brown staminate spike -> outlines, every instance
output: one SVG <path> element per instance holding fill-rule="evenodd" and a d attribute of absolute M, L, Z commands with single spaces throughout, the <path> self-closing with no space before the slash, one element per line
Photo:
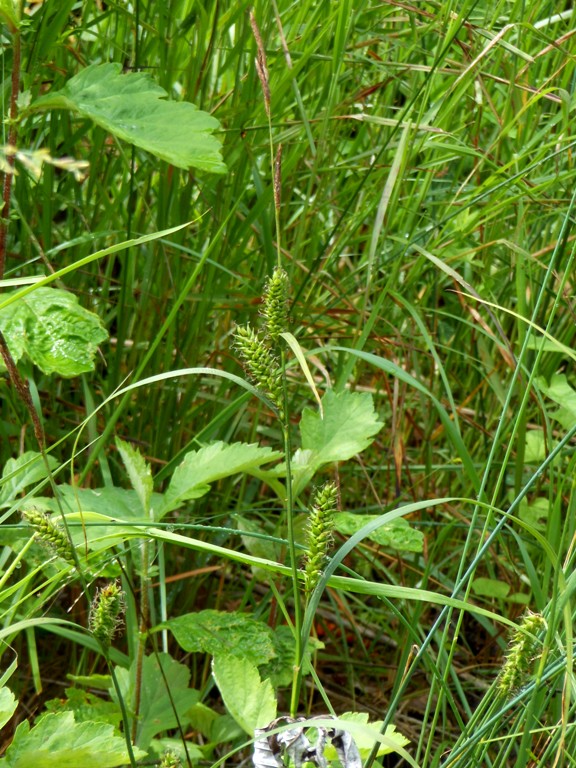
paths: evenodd
<path fill-rule="evenodd" d="M 256 67 L 257 73 L 260 80 L 264 98 L 266 113 L 269 118 L 271 113 L 270 109 L 271 99 L 265 49 L 263 43 L 261 34 L 253 11 L 250 11 L 250 22 L 257 48 Z"/>

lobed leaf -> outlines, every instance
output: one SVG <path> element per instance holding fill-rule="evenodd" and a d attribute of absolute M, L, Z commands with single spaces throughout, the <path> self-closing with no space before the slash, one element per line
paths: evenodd
<path fill-rule="evenodd" d="M 210 489 L 210 484 L 219 479 L 241 473 L 255 471 L 263 464 L 276 460 L 282 455 L 267 447 L 240 442 L 228 444 L 219 441 L 200 449 L 189 452 L 175 471 L 166 492 L 162 515 L 180 506 L 183 501 L 195 499 L 205 495 Z"/>
<path fill-rule="evenodd" d="M 124 737 L 115 736 L 113 725 L 95 722 L 85 722 L 77 723 L 72 712 L 49 713 L 42 717 L 31 730 L 28 720 L 23 722 L 17 728 L 11 747 L 6 750 L 5 768 L 79 768 L 112 768 L 125 765 L 130 762 Z M 146 752 L 133 747 L 135 759 L 140 759 L 146 756 Z"/>
<path fill-rule="evenodd" d="M 374 437 L 384 424 L 378 420 L 373 404 L 372 396 L 367 393 L 359 393 L 346 390 L 338 393 L 328 389 L 322 399 L 322 414 L 310 408 L 305 408 L 300 422 L 301 448 L 296 451 L 292 463 L 292 472 L 294 480 L 294 492 L 297 496 L 308 483 L 319 468 L 328 463 L 344 461 L 365 450 L 372 442 Z"/>
<path fill-rule="evenodd" d="M 115 136 L 143 149 L 173 165 L 185 169 L 193 167 L 216 173 L 224 173 L 228 170 L 222 160 L 220 142 L 211 134 L 220 127 L 218 120 L 189 102 L 168 101 L 166 91 L 152 80 L 147 73 L 138 72 L 122 73 L 120 63 L 106 63 L 88 66 L 70 79 L 62 89 L 42 96 L 30 105 L 30 110 L 67 109 L 88 118 Z"/>

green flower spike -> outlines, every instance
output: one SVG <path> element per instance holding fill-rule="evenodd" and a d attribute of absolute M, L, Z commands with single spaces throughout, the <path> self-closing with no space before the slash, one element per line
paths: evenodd
<path fill-rule="evenodd" d="M 97 592 L 92 604 L 89 619 L 89 626 L 92 633 L 104 648 L 109 648 L 115 633 L 120 623 L 121 615 L 124 605 L 124 596 L 117 582 L 112 582 Z"/>
<path fill-rule="evenodd" d="M 508 698 L 519 690 L 528 682 L 533 671 L 533 665 L 538 653 L 541 642 L 538 638 L 538 634 L 545 631 L 547 626 L 545 619 L 539 614 L 529 612 L 524 617 L 518 629 L 514 632 L 498 682 L 498 686 L 501 696 Z"/>
<path fill-rule="evenodd" d="M 283 397 L 281 379 L 281 369 L 277 359 L 264 341 L 249 327 L 238 327 L 234 334 L 236 346 L 243 360 L 248 373 L 258 388 L 267 395 L 282 415 L 283 411 Z"/>
<path fill-rule="evenodd" d="M 169 751 L 164 754 L 158 768 L 182 768 L 182 763 L 180 759 L 176 754 L 171 751 Z"/>
<path fill-rule="evenodd" d="M 264 320 L 266 332 L 272 344 L 277 344 L 280 334 L 286 331 L 288 327 L 288 305 L 289 279 L 287 274 L 283 269 L 276 267 L 266 286 L 262 313 Z"/>
<path fill-rule="evenodd" d="M 333 518 L 333 513 L 336 506 L 337 496 L 337 486 L 333 483 L 326 483 L 315 492 L 311 507 L 307 533 L 307 546 L 306 559 L 304 568 L 306 593 L 310 594 L 314 589 L 322 574 L 332 542 L 332 536 L 334 527 Z"/>
<path fill-rule="evenodd" d="M 71 543 L 65 533 L 56 525 L 48 514 L 39 511 L 35 509 L 31 509 L 23 512 L 23 518 L 35 529 L 38 540 L 44 545 L 57 555 L 73 565 L 77 565 Z"/>

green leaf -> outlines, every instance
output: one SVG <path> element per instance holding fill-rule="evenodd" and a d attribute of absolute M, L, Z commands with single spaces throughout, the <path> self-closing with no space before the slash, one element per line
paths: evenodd
<path fill-rule="evenodd" d="M 88 721 L 108 723 L 114 726 L 119 727 L 121 720 L 121 713 L 117 704 L 103 699 L 96 695 L 78 688 L 69 688 L 65 690 L 66 698 L 53 699 L 46 702 L 47 711 L 56 713 L 66 711 L 73 712 L 76 723 Z"/>
<path fill-rule="evenodd" d="M 309 408 L 304 409 L 300 425 L 302 440 L 302 449 L 312 451 L 316 463 L 321 464 L 346 460 L 361 452 L 370 445 L 375 435 L 384 425 L 378 420 L 374 410 L 372 396 L 367 393 L 357 393 L 346 390 L 337 393 L 329 389 L 322 399 L 324 414 L 323 419 L 318 412 Z"/>
<path fill-rule="evenodd" d="M 183 650 L 190 652 L 204 652 L 213 655 L 233 655 L 243 657 L 256 666 L 266 663 L 275 656 L 274 644 L 272 638 L 272 630 L 262 622 L 240 613 L 229 613 L 208 609 L 195 613 L 191 613 L 169 620 L 156 629 L 168 627 Z"/>
<path fill-rule="evenodd" d="M 191 760 L 193 766 L 197 766 L 206 756 L 204 749 L 189 741 L 184 744 L 181 738 L 167 738 L 153 739 L 148 749 L 148 757 L 147 764 L 151 766 L 174 765 L 178 765 L 185 766 L 189 765 L 188 760 Z M 179 759 L 181 763 L 162 762 L 167 752 L 171 753 L 174 757 Z"/>
<path fill-rule="evenodd" d="M 372 532 L 366 537 L 380 545 L 400 551 L 423 552 L 424 537 L 421 532 L 412 528 L 404 518 L 398 518 Z M 335 527 L 338 532 L 348 536 L 352 536 L 370 521 L 377 519 L 379 515 L 368 515 L 345 512 L 339 512 L 334 514 Z"/>
<path fill-rule="evenodd" d="M 166 492 L 162 514 L 180 506 L 183 501 L 196 499 L 206 494 L 210 489 L 210 484 L 219 479 L 241 473 L 256 471 L 261 465 L 275 460 L 283 455 L 267 447 L 263 447 L 256 444 L 240 443 L 227 444 L 219 441 L 200 449 L 189 452 L 175 471 Z"/>
<path fill-rule="evenodd" d="M 18 703 L 12 691 L 7 687 L 2 687 L 0 690 L 0 729 L 11 719 L 17 707 Z"/>
<path fill-rule="evenodd" d="M 114 735 L 114 728 L 109 724 L 90 722 L 76 723 L 73 712 L 49 713 L 42 717 L 31 730 L 28 721 L 22 722 L 17 728 L 12 744 L 7 750 L 5 764 L 7 768 L 78 768 L 112 768 L 125 765 L 130 762 L 124 738 Z M 134 752 L 135 759 L 141 759 L 147 756 L 145 752 L 135 747 Z"/>
<path fill-rule="evenodd" d="M 129 523 L 136 523 L 151 522 L 143 515 L 141 501 L 134 490 L 119 488 L 111 486 L 93 489 L 78 488 L 65 484 L 59 484 L 60 505 L 53 498 L 43 497 L 37 497 L 32 501 L 33 505 L 43 510 L 58 513 L 61 507 L 66 515 L 80 512 L 89 513 L 95 513 L 112 522 L 119 521 Z M 151 502 L 153 508 L 158 508 L 162 501 L 162 496 L 158 494 L 152 494 Z"/>
<path fill-rule="evenodd" d="M 409 744 L 409 740 L 397 731 L 394 725 L 387 726 L 383 735 L 380 734 L 383 725 L 382 721 L 368 722 L 368 713 L 346 712 L 339 716 L 335 724 L 338 728 L 338 721 L 342 721 L 352 723 L 356 726 L 350 732 L 364 762 L 368 757 L 377 741 L 378 743 L 377 757 L 403 748 Z M 332 745 L 328 744 L 325 749 L 325 756 L 330 761 L 337 758 L 337 753 Z"/>
<path fill-rule="evenodd" d="M 347 390 L 338 393 L 328 389 L 322 399 L 323 415 L 310 408 L 305 408 L 300 422 L 301 448 L 294 456 L 292 468 L 295 481 L 294 491 L 296 495 L 306 486 L 311 478 L 320 467 L 328 463 L 344 461 L 351 458 L 369 446 L 377 432 L 382 428 L 383 423 L 378 421 L 371 394 L 351 392 Z"/>
<path fill-rule="evenodd" d="M 140 704 L 137 729 L 136 744 L 146 749 L 153 737 L 159 733 L 177 727 L 179 723 L 186 721 L 186 712 L 199 701 L 200 695 L 198 691 L 189 688 L 190 670 L 163 652 L 155 656 L 144 657 L 142 667 Z M 129 669 L 117 668 L 116 673 L 122 696 L 127 703 L 129 709 L 133 714 L 135 698 L 137 659 Z M 110 692 L 113 699 L 117 701 L 116 691 L 112 688 Z"/>
<path fill-rule="evenodd" d="M 268 663 L 260 668 L 263 677 L 269 678 L 275 688 L 290 686 L 293 680 L 294 668 L 294 632 L 288 625 L 279 625 L 273 632 L 273 641 L 275 649 L 275 657 Z M 304 675 L 310 674 L 312 670 L 311 659 L 312 654 L 319 649 L 324 647 L 324 643 L 314 637 L 310 637 L 304 650 L 302 665 Z"/>
<path fill-rule="evenodd" d="M 167 94 L 148 74 L 134 72 L 122 74 L 119 62 L 88 66 L 69 80 L 63 89 L 42 96 L 30 105 L 30 110 L 67 109 L 86 117 L 112 134 L 151 153 L 173 165 L 185 169 L 193 167 L 216 173 L 224 173 L 228 170 L 222 160 L 220 142 L 211 134 L 219 128 L 219 122 L 209 114 L 199 110 L 189 102 L 178 102 L 167 100 Z"/>
<path fill-rule="evenodd" d="M 83 489 L 61 484 L 59 488 L 59 499 L 39 497 L 23 502 L 22 509 L 33 508 L 53 513 L 55 522 L 61 517 L 60 508 L 64 511 L 72 536 L 73 543 L 83 552 L 87 543 L 90 550 L 99 551 L 118 545 L 120 536 L 134 533 L 134 530 L 117 523 L 136 524 L 150 523 L 149 517 L 144 515 L 141 503 L 135 491 L 113 487 L 93 489 Z M 160 494 L 151 494 L 151 510 L 159 509 L 163 499 Z"/>
<path fill-rule="evenodd" d="M 520 519 L 538 530 L 545 531 L 550 510 L 550 503 L 548 497 L 536 497 L 528 501 L 525 497 L 520 502 L 518 515 Z"/>
<path fill-rule="evenodd" d="M 116 438 L 116 445 L 127 471 L 131 483 L 141 503 L 144 514 L 148 516 L 150 505 L 150 501 L 153 489 L 153 484 L 150 466 L 144 459 L 140 453 L 128 443 Z"/>
<path fill-rule="evenodd" d="M 38 288 L 18 300 L 15 305 L 11 305 L 0 311 L 0 329 L 16 363 L 25 355 L 46 374 L 56 373 L 65 377 L 72 377 L 92 370 L 98 345 L 107 339 L 108 335 L 97 315 L 79 305 L 76 296 L 66 291 L 53 288 Z M 12 294 L 4 294 L 6 300 Z M 0 364 L 0 370 L 6 369 Z"/>
<path fill-rule="evenodd" d="M 480 577 L 473 580 L 471 585 L 473 592 L 477 595 L 502 599 L 507 597 L 510 591 L 510 585 L 505 582 L 495 579 L 484 577 Z"/>
<path fill-rule="evenodd" d="M 269 680 L 261 681 L 257 668 L 246 659 L 227 655 L 213 657 L 212 668 L 214 677 L 228 711 L 248 735 L 253 736 L 255 729 L 264 727 L 275 719 L 277 706 L 275 693 Z"/>
<path fill-rule="evenodd" d="M 549 416 L 560 423 L 566 430 L 570 430 L 576 423 L 576 392 L 570 385 L 565 374 L 554 374 L 551 379 L 549 384 L 542 378 L 537 378 L 537 385 L 544 394 L 561 407 Z"/>
<path fill-rule="evenodd" d="M 544 461 L 547 455 L 545 434 L 543 429 L 538 428 L 530 430 L 526 433 L 525 444 L 525 450 L 524 459 L 527 464 L 532 463 L 538 464 Z M 554 444 L 549 443 L 550 450 Z"/>
<path fill-rule="evenodd" d="M 33 451 L 28 451 L 16 458 L 8 460 L 5 465 L 0 486 L 0 507 L 11 506 L 16 498 L 26 487 L 44 480 L 48 475 L 46 464 L 41 454 Z M 54 457 L 47 456 L 47 462 L 52 471 L 59 465 Z"/>
<path fill-rule="evenodd" d="M 20 20 L 20 3 L 16 0 L 0 0 L 0 18 L 4 20 L 9 27 L 11 32 L 16 32 L 19 26 Z"/>

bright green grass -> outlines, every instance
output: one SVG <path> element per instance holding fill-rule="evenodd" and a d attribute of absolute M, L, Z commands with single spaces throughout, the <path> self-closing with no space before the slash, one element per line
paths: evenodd
<path fill-rule="evenodd" d="M 64 284 L 103 318 L 113 338 L 91 376 L 60 382 L 25 370 L 42 405 L 49 445 L 64 438 L 55 455 L 64 463 L 72 452 L 71 430 L 122 384 L 178 368 L 205 366 L 240 372 L 230 340 L 234 325 L 256 320 L 264 282 L 276 262 L 277 241 L 293 286 L 292 329 L 304 348 L 318 349 L 318 382 L 372 391 L 386 426 L 371 451 L 341 470 L 342 504 L 350 510 L 382 511 L 399 503 L 449 496 L 470 500 L 421 513 L 414 521 L 426 535 L 426 553 L 399 561 L 393 553 L 365 554 L 354 564 L 368 579 L 472 599 L 506 618 L 517 619 L 524 607 L 514 599 L 474 595 L 477 576 L 501 582 L 549 622 L 535 677 L 514 701 L 498 700 L 494 683 L 507 640 L 502 626 L 414 601 L 349 595 L 346 600 L 354 621 L 376 627 L 392 644 L 372 642 L 373 673 L 361 671 L 362 644 L 337 648 L 345 700 L 333 699 L 336 710 L 368 707 L 381 690 L 380 712 L 412 738 L 411 753 L 421 766 L 479 766 L 572 765 L 576 760 L 572 658 L 574 534 L 573 438 L 566 440 L 553 463 L 544 458 L 576 425 L 576 408 L 566 401 L 564 412 L 540 390 L 559 370 L 574 382 L 573 248 L 575 15 L 555 2 L 284 2 L 255 2 L 254 10 L 265 43 L 270 77 L 272 139 L 283 147 L 280 233 L 275 231 L 268 123 L 254 61 L 256 50 L 245 3 L 135 3 L 139 23 L 124 3 L 48 2 L 37 9 L 23 40 L 23 90 L 59 86 L 83 64 L 108 60 L 147 70 L 175 98 L 186 98 L 219 117 L 228 176 L 218 177 L 171 168 L 63 112 L 28 119 L 19 126 L 19 146 L 89 160 L 90 173 L 83 183 L 47 165 L 38 184 L 23 172 L 14 181 L 6 278 L 62 268 L 107 245 L 195 220 L 191 227 L 165 240 L 109 257 L 67 277 Z M 212 439 L 280 439 L 267 413 L 224 380 L 190 378 L 154 386 L 109 403 L 83 434 L 83 445 L 103 435 L 75 467 L 87 486 L 125 482 L 112 443 L 115 434 L 136 443 L 157 471 L 168 475 L 185 449 Z M 226 527 L 231 509 L 256 515 L 265 527 L 270 515 L 254 481 L 223 485 L 196 506 L 197 519 Z M 37 448 L 22 405 L 4 382 L 0 407 L 0 459 Z M 208 575 L 167 588 L 168 610 L 181 613 L 204 601 Z M 5 35 L 2 62 L 4 104 L 8 97 L 12 54 Z M 303 384 L 292 385 L 293 421 L 311 397 Z M 250 580 L 239 574 L 237 587 L 227 583 L 230 600 L 242 595 Z M 274 605 L 268 594 L 246 600 L 265 612 Z M 320 655 L 317 669 L 329 696 L 333 688 Z M 187 560 L 174 571 L 204 564 Z M 325 605 L 339 616 L 344 604 Z M 443 423 L 433 400 L 448 414 Z M 87 663 L 78 650 L 77 670 Z"/>

